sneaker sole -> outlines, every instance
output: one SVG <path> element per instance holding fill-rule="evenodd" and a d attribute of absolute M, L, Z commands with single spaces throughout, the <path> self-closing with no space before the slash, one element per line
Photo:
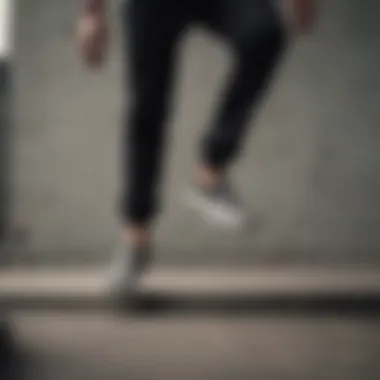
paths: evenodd
<path fill-rule="evenodd" d="M 213 204 L 200 195 L 193 191 L 188 191 L 185 197 L 185 202 L 187 206 L 196 211 L 199 215 L 204 216 L 207 221 L 213 224 L 221 227 L 225 227 L 231 229 L 238 229 L 244 226 L 244 217 L 232 211 L 226 211 L 224 207 L 216 204 Z"/>

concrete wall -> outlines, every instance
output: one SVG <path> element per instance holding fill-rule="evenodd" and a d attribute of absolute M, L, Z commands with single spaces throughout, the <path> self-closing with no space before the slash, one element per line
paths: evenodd
<path fill-rule="evenodd" d="M 373 265 L 380 262 L 380 179 L 378 172 L 380 161 L 379 98 L 380 94 L 379 3 L 372 0 L 334 0 L 321 2 L 321 21 L 314 36 L 300 40 L 291 47 L 272 92 L 258 118 L 241 163 L 235 172 L 237 183 L 248 203 L 256 211 L 258 223 L 254 230 L 243 236 L 232 237 L 206 227 L 182 207 L 180 198 L 194 163 L 198 138 L 211 116 L 217 92 L 228 69 L 229 55 L 219 42 L 197 30 L 188 36 L 182 50 L 176 104 L 172 122 L 165 185 L 165 212 L 160 221 L 157 237 L 159 262 L 242 265 L 252 263 L 266 265 L 315 264 Z M 114 35 L 110 59 L 105 70 L 98 74 L 84 70 L 76 56 L 73 35 L 80 2 L 73 0 L 19 0 L 17 19 L 16 84 L 16 123 L 13 135 L 12 187 L 14 198 L 12 212 L 14 221 L 26 221 L 32 232 L 27 254 L 44 262 L 83 261 L 107 258 L 118 231 L 114 211 L 117 198 L 117 158 L 120 112 L 120 75 L 121 65 L 116 2 L 112 2 L 112 24 Z"/>

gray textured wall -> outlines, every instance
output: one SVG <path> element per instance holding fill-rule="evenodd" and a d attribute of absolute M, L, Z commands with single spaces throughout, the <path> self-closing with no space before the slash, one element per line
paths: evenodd
<path fill-rule="evenodd" d="M 183 46 L 176 104 L 171 127 L 171 141 L 165 181 L 165 212 L 161 219 L 157 236 L 160 262 L 218 264 L 324 264 L 371 265 L 379 263 L 380 235 L 380 178 L 378 171 L 380 160 L 379 98 L 380 92 L 379 2 L 371 0 L 332 0 L 322 2 L 321 21 L 314 37 L 301 39 L 291 47 L 276 84 L 258 119 L 242 160 L 235 172 L 238 185 L 260 222 L 254 230 L 243 236 L 232 236 L 208 229 L 181 206 L 180 196 L 194 162 L 199 134 L 211 116 L 215 97 L 228 68 L 229 56 L 219 43 L 196 29 Z M 18 2 L 16 72 L 16 124 L 13 135 L 12 183 L 14 198 L 12 210 L 14 220 L 26 220 L 31 226 L 30 254 L 44 262 L 106 258 L 117 234 L 114 212 L 117 193 L 117 155 L 120 112 L 120 54 L 116 3 L 112 11 L 114 34 L 111 57 L 105 70 L 97 74 L 85 70 L 76 57 L 73 36 L 79 1 L 71 0 L 30 0 Z"/>

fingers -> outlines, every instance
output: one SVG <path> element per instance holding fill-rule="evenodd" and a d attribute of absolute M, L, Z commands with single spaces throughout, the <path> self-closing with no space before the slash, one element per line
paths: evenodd
<path fill-rule="evenodd" d="M 80 22 L 78 29 L 78 45 L 79 53 L 87 65 L 92 68 L 99 68 L 104 62 L 106 54 L 107 46 L 107 29 L 105 24 L 100 20 L 96 19 L 86 18 Z"/>
<path fill-rule="evenodd" d="M 82 50 L 82 56 L 85 62 L 88 66 L 93 68 L 97 68 L 101 67 L 104 62 L 105 54 L 105 45 L 104 41 L 92 39 L 88 39 L 83 43 Z"/>

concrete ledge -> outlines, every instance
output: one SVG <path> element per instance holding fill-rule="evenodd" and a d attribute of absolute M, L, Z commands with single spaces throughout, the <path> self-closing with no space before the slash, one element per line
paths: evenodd
<path fill-rule="evenodd" d="M 139 291 L 142 306 L 151 308 L 192 310 L 199 309 L 233 309 L 248 310 L 262 307 L 301 308 L 348 306 L 358 308 L 364 306 L 368 308 L 380 307 L 380 272 L 375 270 L 346 271 L 342 270 L 225 270 L 205 271 L 193 269 L 187 270 L 172 268 L 170 269 L 157 269 L 143 278 Z M 0 272 L 0 308 L 15 309 L 103 309 L 109 307 L 109 299 L 105 285 L 105 274 L 103 269 L 74 270 L 9 270 Z"/>

